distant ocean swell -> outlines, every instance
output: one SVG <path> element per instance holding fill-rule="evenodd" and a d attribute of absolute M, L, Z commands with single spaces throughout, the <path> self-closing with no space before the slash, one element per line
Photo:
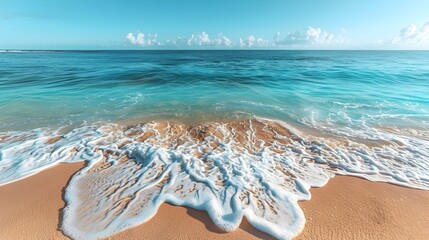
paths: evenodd
<path fill-rule="evenodd" d="M 317 129 L 323 129 L 323 136 L 295 128 L 282 121 L 259 118 L 230 121 L 219 121 L 188 124 L 170 121 L 155 121 L 142 124 L 130 124 L 96 123 L 53 130 L 45 128 L 23 131 L 4 132 L 0 134 L 0 186 L 31 175 L 61 162 L 87 161 L 86 166 L 71 179 L 65 194 L 67 204 L 62 222 L 62 230 L 73 239 L 94 239 L 108 236 L 147 221 L 155 214 L 159 206 L 164 202 L 205 210 L 216 225 L 226 231 L 234 231 L 245 217 L 256 228 L 280 239 L 289 239 L 300 233 L 305 223 L 305 218 L 297 202 L 310 199 L 310 187 L 323 187 L 334 174 L 357 176 L 374 181 L 382 181 L 409 187 L 429 190 L 429 132 L 425 130 L 375 127 L 359 131 L 327 124 L 307 123 Z"/>

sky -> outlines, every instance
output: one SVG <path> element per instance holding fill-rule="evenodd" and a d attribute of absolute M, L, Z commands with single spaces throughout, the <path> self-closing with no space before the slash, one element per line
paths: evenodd
<path fill-rule="evenodd" d="M 146 49 L 422 49 L 429 50 L 429 0 L 423 0 L 253 0 L 124 0 L 118 1 L 86 0 L 0 0 L 0 49 L 65 49 L 86 50 L 119 49 L 123 50 Z"/>

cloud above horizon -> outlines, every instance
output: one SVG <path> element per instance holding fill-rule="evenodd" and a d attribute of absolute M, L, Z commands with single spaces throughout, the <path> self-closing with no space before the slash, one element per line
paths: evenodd
<path fill-rule="evenodd" d="M 325 46 L 331 43 L 343 43 L 343 39 L 319 28 L 314 28 L 310 26 L 303 32 L 296 31 L 283 37 L 278 31 L 271 41 L 261 37 L 257 37 L 253 34 L 243 38 L 241 37 L 235 42 L 229 37 L 221 32 L 214 37 L 210 37 L 208 33 L 204 31 L 200 33 L 193 34 L 189 36 L 179 36 L 174 39 L 168 39 L 164 41 L 157 40 L 158 34 L 149 34 L 139 33 L 135 34 L 131 32 L 127 34 L 125 38 L 127 43 L 143 47 L 158 46 L 167 47 L 190 48 L 269 48 L 309 46 Z"/>
<path fill-rule="evenodd" d="M 254 47 L 259 48 L 268 47 L 269 45 L 269 41 L 261 38 L 257 38 L 253 35 L 249 35 L 246 39 L 239 38 L 239 42 L 238 46 L 241 48 L 249 48 Z"/>
<path fill-rule="evenodd" d="M 162 42 L 157 40 L 158 35 L 156 34 L 132 33 L 128 33 L 125 38 L 127 42 L 132 45 L 137 45 L 142 47 L 155 46 L 186 47 L 184 48 L 195 47 L 209 47 L 230 48 L 234 47 L 245 48 L 264 48 L 278 46 L 306 45 L 325 44 L 332 40 L 333 35 L 326 32 L 322 32 L 319 28 L 315 28 L 309 27 L 304 34 L 297 32 L 288 35 L 284 38 L 280 38 L 280 33 L 277 32 L 272 42 L 263 38 L 250 35 L 245 38 L 239 38 L 238 42 L 234 43 L 231 39 L 222 33 L 220 33 L 213 38 L 210 38 L 209 34 L 205 32 L 193 34 L 190 36 L 179 36 L 175 39 Z"/>
<path fill-rule="evenodd" d="M 288 33 L 285 37 L 282 38 L 280 32 L 276 33 L 273 39 L 273 45 L 278 46 L 297 46 L 320 45 L 325 45 L 331 43 L 334 39 L 334 35 L 325 31 L 320 28 L 314 28 L 310 26 L 302 33 L 298 31 L 292 33 Z"/>
<path fill-rule="evenodd" d="M 392 44 L 397 45 L 416 45 L 424 43 L 429 43 L 429 22 L 424 23 L 419 29 L 416 25 L 412 24 L 411 24 L 403 28 L 399 31 L 399 34 L 394 37 L 391 41 Z"/>
<path fill-rule="evenodd" d="M 226 36 L 222 33 L 219 33 L 216 37 L 212 38 L 211 39 L 207 33 L 203 31 L 202 33 L 193 34 L 189 37 L 182 37 L 180 36 L 173 40 L 167 40 L 165 43 L 166 46 L 190 47 L 226 47 L 228 48 L 233 46 L 233 42 Z"/>
<path fill-rule="evenodd" d="M 128 33 L 126 37 L 126 39 L 130 44 L 142 46 L 148 46 L 159 45 L 157 41 L 157 34 L 148 34 L 146 37 L 144 33 L 140 33 L 140 32 L 135 35 L 133 34 L 135 33 Z"/>

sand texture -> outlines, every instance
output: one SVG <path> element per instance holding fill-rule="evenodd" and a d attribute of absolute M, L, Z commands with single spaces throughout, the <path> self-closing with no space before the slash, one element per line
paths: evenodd
<path fill-rule="evenodd" d="M 311 190 L 313 196 L 311 201 L 299 203 L 305 212 L 307 222 L 306 227 L 298 239 L 429 239 L 429 192 L 411 189 L 384 183 L 370 182 L 366 180 L 352 177 L 337 176 L 328 183 L 325 187 Z M 59 221 L 64 203 L 62 196 L 64 188 L 70 178 L 83 164 L 62 164 L 25 179 L 0 187 L 0 239 L 68 239 L 59 230 Z M 150 221 L 135 228 L 127 230 L 108 239 L 256 239 L 261 238 L 269 240 L 269 236 L 253 228 L 244 220 L 239 229 L 232 233 L 223 233 L 212 223 L 205 212 L 164 204 Z"/>

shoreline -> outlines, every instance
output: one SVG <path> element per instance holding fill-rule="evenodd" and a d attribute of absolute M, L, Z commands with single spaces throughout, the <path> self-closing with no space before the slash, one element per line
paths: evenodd
<path fill-rule="evenodd" d="M 429 234 L 429 191 L 413 189 L 382 182 L 371 182 L 367 180 L 355 177 L 337 175 L 332 179 L 323 188 L 311 188 L 312 197 L 311 201 L 303 201 L 299 203 L 306 217 L 306 225 L 303 231 L 296 239 L 302 240 L 318 238 L 343 239 L 347 238 L 370 239 L 425 239 Z M 0 239 L 69 239 L 59 230 L 62 211 L 65 205 L 63 198 L 63 191 L 72 175 L 85 164 L 81 163 L 62 163 L 27 178 L 0 187 L 0 223 L 2 227 L 0 231 Z M 143 235 L 145 239 L 198 238 L 223 239 L 245 239 L 272 238 L 268 235 L 253 228 L 245 219 L 237 230 L 231 233 L 225 233 L 218 229 L 211 221 L 206 212 L 168 204 L 163 204 L 153 218 L 140 226 L 126 230 L 108 238 L 117 240 L 141 238 Z"/>

